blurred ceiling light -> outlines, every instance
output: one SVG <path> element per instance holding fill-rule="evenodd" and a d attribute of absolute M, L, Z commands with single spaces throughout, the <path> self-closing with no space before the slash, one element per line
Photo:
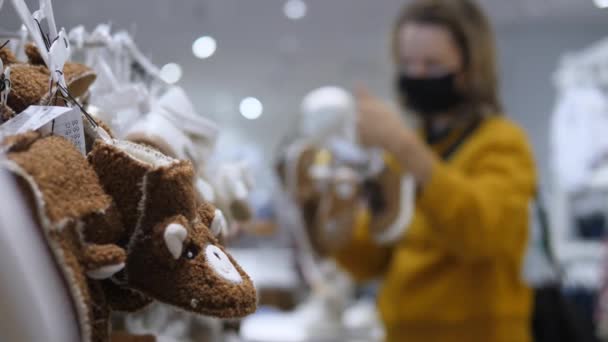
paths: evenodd
<path fill-rule="evenodd" d="M 254 120 L 258 118 L 262 115 L 263 111 L 263 106 L 261 102 L 257 98 L 251 97 L 247 97 L 241 101 L 239 109 L 242 116 L 250 120 Z"/>
<path fill-rule="evenodd" d="M 217 46 L 216 40 L 209 36 L 203 36 L 196 39 L 193 44 L 192 47 L 193 54 L 200 59 L 205 59 L 211 57 L 215 53 Z"/>
<path fill-rule="evenodd" d="M 301 0 L 288 0 L 284 6 L 284 12 L 287 17 L 292 20 L 297 20 L 302 19 L 306 15 L 307 11 L 307 6 L 305 2 Z"/>
<path fill-rule="evenodd" d="M 594 4 L 599 8 L 608 8 L 608 0 L 594 0 Z"/>
<path fill-rule="evenodd" d="M 179 64 L 173 63 L 168 63 L 163 66 L 160 71 L 160 77 L 166 82 L 170 84 L 172 84 L 176 83 L 181 79 L 182 75 L 182 69 Z"/>

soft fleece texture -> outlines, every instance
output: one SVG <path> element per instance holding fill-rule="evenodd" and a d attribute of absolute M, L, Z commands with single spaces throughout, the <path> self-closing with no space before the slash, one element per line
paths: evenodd
<path fill-rule="evenodd" d="M 96 79 L 96 75 L 92 69 L 83 64 L 71 62 L 69 61 L 65 63 L 63 71 L 66 84 L 71 95 L 75 97 L 79 97 L 85 94 Z M 32 42 L 25 45 L 25 51 L 28 58 L 29 64 L 39 66 L 45 66 L 44 62 L 37 47 Z"/>
<path fill-rule="evenodd" d="M 21 112 L 31 105 L 40 104 L 41 100 L 46 96 L 48 97 L 49 87 L 49 80 L 50 74 L 48 70 L 45 66 L 37 66 L 26 64 L 19 63 L 11 65 L 11 75 L 12 89 L 7 99 L 7 103 L 10 108 L 17 113 Z"/>
<path fill-rule="evenodd" d="M 16 57 L 12 51 L 7 47 L 3 47 L 5 48 L 0 49 L 0 58 L 5 66 L 15 63 L 19 63 Z"/>
<path fill-rule="evenodd" d="M 29 132 L 22 135 L 12 137 L 4 141 L 4 146 L 8 148 L 7 161 L 2 165 L 19 177 L 24 193 L 30 200 L 30 204 L 38 219 L 41 231 L 44 235 L 68 284 L 80 321 L 82 341 L 107 341 L 109 337 L 109 309 L 105 303 L 105 297 L 99 282 L 87 278 L 86 272 L 105 266 L 125 262 L 126 256 L 125 251 L 115 245 L 105 244 L 114 235 L 121 231 L 119 214 L 112 205 L 112 200 L 103 190 L 96 175 L 87 162 L 71 143 L 62 137 L 53 136 L 42 138 L 37 133 Z"/>
<path fill-rule="evenodd" d="M 11 75 L 12 89 L 7 100 L 7 104 L 15 113 L 19 113 L 26 109 L 29 105 L 46 104 L 51 104 L 55 98 L 49 94 L 55 93 L 56 89 L 49 93 L 49 83 L 50 73 L 48 69 L 44 64 L 36 48 L 30 44 L 26 46 L 29 63 L 20 63 L 16 61 L 13 54 L 2 49 L 0 56 L 6 64 L 10 64 L 11 68 Z M 96 74 L 89 68 L 81 64 L 68 62 L 64 67 L 64 75 L 70 96 L 79 97 L 85 94 L 96 78 Z M 61 100 L 58 105 L 64 104 Z"/>
<path fill-rule="evenodd" d="M 209 229 L 216 210 L 210 205 L 197 202 L 193 183 L 194 171 L 190 162 L 175 160 L 143 146 L 129 144 L 152 158 L 164 162 L 164 166 L 155 166 L 147 162 L 134 158 L 121 147 L 97 141 L 89 156 L 89 161 L 98 174 L 105 189 L 116 201 L 123 214 L 123 222 L 126 229 L 120 240 L 120 245 L 128 248 L 127 265 L 123 277 L 127 286 L 155 299 L 188 311 L 225 318 L 237 318 L 252 313 L 256 307 L 256 294 L 251 280 L 232 258 L 225 252 L 243 279 L 242 283 L 233 283 L 217 275 L 205 260 L 204 248 L 210 244 L 220 247 Z M 184 255 L 175 260 L 165 245 L 163 235 L 165 227 L 172 223 L 179 223 L 187 229 L 188 235 L 184 243 L 184 250 L 198 252 L 197 257 L 189 261 Z M 192 306 L 193 299 L 198 303 Z"/>

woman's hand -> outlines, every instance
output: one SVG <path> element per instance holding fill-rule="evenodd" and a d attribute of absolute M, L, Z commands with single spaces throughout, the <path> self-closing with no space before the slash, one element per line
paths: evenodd
<path fill-rule="evenodd" d="M 363 145 L 379 147 L 394 155 L 404 168 L 411 172 L 420 184 L 424 184 L 430 179 L 433 167 L 437 160 L 434 154 L 419 138 L 414 131 L 407 127 L 400 114 L 380 99 L 369 92 L 365 87 L 359 86 L 356 91 L 356 96 L 358 108 L 358 132 L 360 141 Z"/>
<path fill-rule="evenodd" d="M 355 93 L 357 102 L 358 116 L 358 130 L 360 142 L 364 145 L 368 146 L 379 147 L 386 150 L 390 150 L 396 139 L 402 135 L 410 133 L 399 113 L 385 102 L 372 94 L 364 86 L 358 86 Z"/>

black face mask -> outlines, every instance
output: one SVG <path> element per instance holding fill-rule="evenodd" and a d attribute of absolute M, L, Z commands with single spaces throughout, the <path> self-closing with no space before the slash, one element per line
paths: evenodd
<path fill-rule="evenodd" d="M 400 93 L 406 100 L 408 107 L 424 116 L 430 116 L 448 111 L 463 102 L 463 97 L 461 93 L 457 88 L 455 83 L 456 74 L 452 73 L 447 74 L 439 77 L 425 78 L 414 78 L 404 74 L 400 74 L 397 81 L 397 86 Z"/>

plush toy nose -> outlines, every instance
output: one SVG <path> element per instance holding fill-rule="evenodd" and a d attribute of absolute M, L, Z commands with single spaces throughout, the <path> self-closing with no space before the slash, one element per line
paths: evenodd
<path fill-rule="evenodd" d="M 243 279 L 228 257 L 221 249 L 214 245 L 208 245 L 205 250 L 206 259 L 212 269 L 221 277 L 231 282 L 236 283 L 241 283 Z"/>

